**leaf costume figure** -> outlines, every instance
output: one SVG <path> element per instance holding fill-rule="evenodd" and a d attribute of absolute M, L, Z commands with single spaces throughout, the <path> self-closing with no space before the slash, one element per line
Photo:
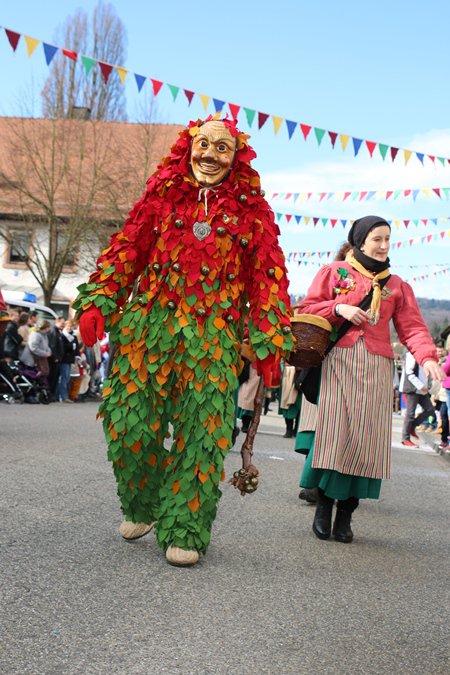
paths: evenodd
<path fill-rule="evenodd" d="M 100 409 L 124 518 L 119 532 L 127 539 L 139 538 L 155 525 L 156 537 L 170 563 L 192 566 L 207 548 L 220 494 L 219 482 L 224 479 L 223 462 L 231 443 L 234 421 L 234 398 L 241 366 L 239 351 L 245 321 L 261 373 L 268 373 L 274 361 L 293 348 L 285 259 L 276 239 L 279 232 L 271 210 L 261 192 L 259 175 L 249 164 L 255 154 L 232 120 L 209 119 L 190 123 L 148 181 L 146 191 L 130 213 L 123 229 L 112 237 L 109 247 L 102 253 L 88 283 L 81 285 L 75 304 L 82 337 L 89 346 L 105 328 L 117 349 L 110 374 L 105 382 Z"/>

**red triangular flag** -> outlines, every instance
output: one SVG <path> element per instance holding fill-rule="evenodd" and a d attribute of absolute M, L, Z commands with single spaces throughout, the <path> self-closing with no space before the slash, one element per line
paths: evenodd
<path fill-rule="evenodd" d="M 368 149 L 369 153 L 372 158 L 373 154 L 373 153 L 377 145 L 377 143 L 376 142 L 366 141 L 366 145 Z"/>
<path fill-rule="evenodd" d="M 407 189 L 403 191 L 403 193 L 405 197 L 410 195 L 411 193 L 411 189 Z"/>
<path fill-rule="evenodd" d="M 66 49 L 62 49 L 63 54 L 74 61 L 76 61 L 78 56 L 77 52 L 68 50 Z"/>
<path fill-rule="evenodd" d="M 109 77 L 112 71 L 113 66 L 103 62 L 98 61 L 98 64 L 100 68 L 105 84 L 109 83 L 108 82 Z"/>
<path fill-rule="evenodd" d="M 427 242 L 430 242 L 433 237 L 433 235 L 429 234 L 431 235 L 427 235 Z"/>
<path fill-rule="evenodd" d="M 269 116 L 269 115 L 264 113 L 258 112 L 258 130 L 259 128 L 260 130 L 267 120 Z"/>
<path fill-rule="evenodd" d="M 343 197 L 343 201 L 345 201 L 351 194 L 351 192 L 345 192 Z"/>
<path fill-rule="evenodd" d="M 157 96 L 160 90 L 163 85 L 163 82 L 150 78 L 151 79 L 154 96 Z"/>
<path fill-rule="evenodd" d="M 429 159 L 434 163 L 435 161 L 435 156 L 429 155 L 428 154 Z"/>
<path fill-rule="evenodd" d="M 408 227 L 410 221 L 408 220 L 404 220 L 404 223 L 405 227 Z"/>
<path fill-rule="evenodd" d="M 315 224 L 316 226 L 319 220 L 319 218 L 317 217 L 313 217 L 314 226 Z"/>
<path fill-rule="evenodd" d="M 329 134 L 332 146 L 334 148 L 337 137 L 338 134 L 336 132 L 328 131 L 328 135 Z"/>
<path fill-rule="evenodd" d="M 394 191 L 387 191 L 386 194 L 386 200 L 387 200 L 392 196 L 393 192 Z"/>
<path fill-rule="evenodd" d="M 391 147 L 390 149 L 392 161 L 394 161 L 398 152 L 399 149 L 395 147 Z"/>
<path fill-rule="evenodd" d="M 444 238 L 445 235 L 445 231 L 443 231 L 439 233 L 442 239 L 443 238 Z"/>
<path fill-rule="evenodd" d="M 5 32 L 13 50 L 15 51 L 17 47 L 21 35 L 13 31 L 9 30 L 5 28 Z"/>
<path fill-rule="evenodd" d="M 195 93 L 189 90 L 184 89 L 184 92 L 188 100 L 189 104 L 190 105 L 192 101 L 194 94 Z M 159 89 L 158 90 L 159 92 Z"/>
<path fill-rule="evenodd" d="M 306 140 L 312 128 L 310 125 L 302 124 L 300 124 L 300 127 L 305 140 Z"/>
<path fill-rule="evenodd" d="M 285 214 L 286 219 L 288 223 L 289 223 L 292 217 L 292 215 L 290 214 Z"/>
<path fill-rule="evenodd" d="M 229 108 L 231 113 L 234 120 L 237 120 L 241 105 L 235 105 L 237 104 L 228 103 Z M 261 125 L 259 128 L 261 128 L 262 124 Z"/>
<path fill-rule="evenodd" d="M 331 219 L 330 221 L 333 228 L 334 228 L 337 222 L 337 219 Z"/>
<path fill-rule="evenodd" d="M 366 195 L 367 195 L 367 191 L 362 191 L 361 193 L 360 191 L 359 201 L 363 200 Z"/>
<path fill-rule="evenodd" d="M 432 188 L 433 192 L 435 192 L 436 195 L 440 198 L 441 198 L 440 192 L 440 188 Z"/>

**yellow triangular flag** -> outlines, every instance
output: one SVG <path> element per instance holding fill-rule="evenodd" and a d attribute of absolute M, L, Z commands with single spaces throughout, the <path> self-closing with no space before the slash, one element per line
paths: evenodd
<path fill-rule="evenodd" d="M 122 67 L 116 66 L 116 69 L 118 73 L 122 84 L 124 84 L 126 78 L 128 73 L 128 71 Z"/>
<path fill-rule="evenodd" d="M 413 151 L 408 150 L 404 150 L 404 156 L 405 166 L 406 166 L 411 156 L 412 152 Z"/>
<path fill-rule="evenodd" d="M 344 152 L 346 149 L 346 147 L 350 138 L 350 136 L 345 134 L 339 134 L 339 138 L 341 143 L 342 149 Z"/>
<path fill-rule="evenodd" d="M 399 228 L 400 224 L 400 220 L 394 220 L 394 223 L 395 227 Z"/>
<path fill-rule="evenodd" d="M 425 195 L 425 196 L 429 198 L 431 193 L 429 188 L 423 188 L 422 191 Z"/>
<path fill-rule="evenodd" d="M 305 216 L 304 218 L 306 226 L 307 224 L 308 226 L 310 219 L 310 217 L 309 216 Z"/>
<path fill-rule="evenodd" d="M 274 129 L 275 134 L 277 134 L 283 121 L 284 121 L 283 118 L 272 115 L 272 118 Z"/>
<path fill-rule="evenodd" d="M 40 41 L 34 38 L 26 36 L 24 36 L 26 43 L 28 55 L 30 58 Z"/>
<path fill-rule="evenodd" d="M 202 102 L 205 112 L 207 111 L 207 108 L 211 97 L 205 95 L 199 94 L 199 96 Z"/>

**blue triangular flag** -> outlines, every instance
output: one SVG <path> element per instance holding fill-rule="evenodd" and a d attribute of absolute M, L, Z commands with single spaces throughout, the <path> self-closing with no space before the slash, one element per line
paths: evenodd
<path fill-rule="evenodd" d="M 424 153 L 422 153 L 416 152 L 416 155 L 420 162 L 423 164 L 424 157 Z"/>
<path fill-rule="evenodd" d="M 225 101 L 223 101 L 213 98 L 213 102 L 215 107 L 215 111 L 218 112 L 222 111 L 224 109 L 225 105 Z"/>
<path fill-rule="evenodd" d="M 58 47 L 53 46 L 48 44 L 44 42 L 43 45 L 44 52 L 47 65 L 49 66 L 57 51 L 58 51 Z"/>
<path fill-rule="evenodd" d="M 357 139 L 359 138 L 352 137 L 353 144 L 354 148 L 354 154 L 356 157 L 358 153 L 361 145 L 362 143 L 362 139 Z"/>
<path fill-rule="evenodd" d="M 413 190 L 412 194 L 413 198 L 414 202 L 415 201 L 417 196 L 419 192 L 419 190 Z"/>
<path fill-rule="evenodd" d="M 140 92 L 146 80 L 146 77 L 141 75 L 135 74 L 135 79 L 137 84 L 138 90 L 138 92 Z"/>
<path fill-rule="evenodd" d="M 297 122 L 291 121 L 289 120 L 285 120 L 287 126 L 289 139 L 291 139 L 292 136 L 297 126 Z"/>
<path fill-rule="evenodd" d="M 366 199 L 370 199 L 374 197 L 376 193 L 376 191 L 369 191 L 367 194 Z"/>
<path fill-rule="evenodd" d="M 295 215 L 295 219 L 298 225 L 299 223 L 300 225 L 300 223 L 302 216 L 300 215 Z"/>

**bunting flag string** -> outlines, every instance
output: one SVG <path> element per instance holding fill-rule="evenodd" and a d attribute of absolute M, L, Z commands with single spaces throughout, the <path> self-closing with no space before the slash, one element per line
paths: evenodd
<path fill-rule="evenodd" d="M 450 238 L 450 229 L 432 234 L 417 236 L 407 239 L 391 243 L 391 249 L 396 249 L 407 246 L 411 246 L 417 244 L 423 244 L 443 240 L 446 236 Z M 289 252 L 285 255 L 288 262 L 298 262 L 305 258 L 308 258 L 316 256 L 320 259 L 323 258 L 330 258 L 335 256 L 335 250 L 331 250 L 327 251 L 313 251 Z"/>
<path fill-rule="evenodd" d="M 414 270 L 428 268 L 435 268 L 437 269 L 450 268 L 449 263 L 430 263 L 426 264 L 409 265 L 405 264 L 395 264 L 395 269 L 401 269 Z M 306 260 L 302 259 L 297 261 L 297 265 L 309 266 L 313 266 L 320 267 L 324 264 L 318 260 Z"/>
<path fill-rule="evenodd" d="M 330 225 L 334 229 L 337 225 L 341 225 L 344 229 L 348 226 L 350 227 L 354 221 L 353 219 L 344 219 L 327 217 L 323 217 L 275 212 L 275 218 L 278 224 L 281 224 L 284 219 L 287 224 L 294 222 L 298 225 L 311 226 L 316 227 L 321 225 L 324 227 Z M 386 220 L 390 225 L 398 228 L 402 225 L 407 228 L 411 225 L 418 226 L 425 226 L 443 224 L 447 223 L 450 219 L 450 217 L 440 217 L 438 218 L 404 219 L 398 219 Z"/>
<path fill-rule="evenodd" d="M 327 138 L 332 149 L 336 148 L 338 139 L 343 153 L 350 147 L 355 158 L 363 150 L 372 158 L 379 155 L 383 161 L 387 159 L 394 162 L 397 157 L 402 157 L 405 167 L 413 156 L 425 167 L 425 161 L 434 165 L 446 167 L 450 164 L 450 158 L 402 148 L 333 131 L 256 110 L 203 94 L 150 77 L 133 73 L 139 93 L 147 80 L 151 83 L 153 94 L 156 97 L 165 85 L 171 93 L 174 104 L 177 99 L 179 91 L 183 90 L 190 106 L 195 95 L 199 98 L 206 112 L 212 100 L 215 112 L 225 113 L 227 107 L 233 119 L 238 119 L 240 113 L 244 113 L 249 127 L 253 128 L 255 121 L 257 129 L 261 130 L 270 117 L 274 134 L 278 135 L 284 123 L 290 141 L 296 132 L 298 137 L 305 142 L 310 138 L 315 139 L 319 148 Z M 123 85 L 129 71 L 120 65 L 107 63 L 71 50 L 53 45 L 29 36 L 23 35 L 26 44 L 28 56 L 31 57 L 38 45 L 42 42 L 46 65 L 50 65 L 55 56 L 59 51 L 68 58 L 76 62 L 80 61 L 85 68 L 86 76 L 90 75 L 93 65 L 98 64 L 105 85 L 107 85 L 112 72 L 116 70 Z M 22 34 L 1 26 L 4 30 L 12 50 L 16 52 Z M 335 193 L 322 193 L 326 195 Z"/>
<path fill-rule="evenodd" d="M 280 192 L 266 193 L 265 195 L 268 200 L 275 203 L 291 201 L 295 202 L 300 201 L 317 201 L 321 202 L 328 201 L 366 201 L 374 199 L 377 200 L 396 200 L 399 198 L 412 198 L 415 202 L 418 196 L 424 196 L 427 198 L 436 198 L 448 200 L 450 196 L 450 187 L 426 187 L 422 188 L 416 188 L 381 190 L 347 191 L 325 192 Z"/>

